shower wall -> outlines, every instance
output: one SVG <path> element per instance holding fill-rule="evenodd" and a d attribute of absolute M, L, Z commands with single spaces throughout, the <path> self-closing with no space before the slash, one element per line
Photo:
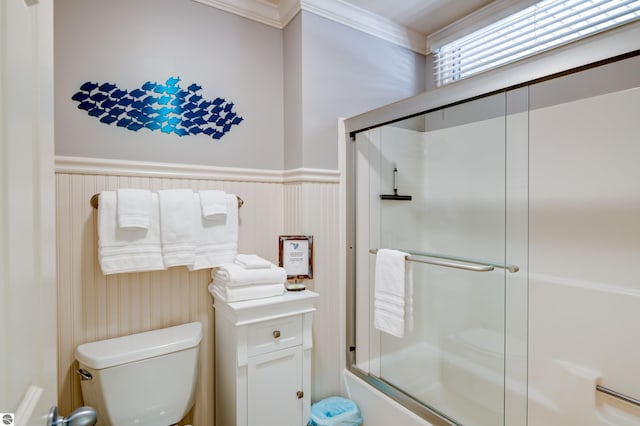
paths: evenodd
<path fill-rule="evenodd" d="M 640 409 L 594 390 L 598 384 L 636 398 L 640 397 L 637 362 L 640 357 L 640 346 L 635 338 L 640 317 L 640 282 L 637 267 L 640 254 L 640 58 L 630 59 L 531 86 L 530 141 L 530 268 L 529 425 L 637 425 L 640 421 Z"/>
<path fill-rule="evenodd" d="M 355 223 L 357 238 L 357 362 L 360 368 L 392 384 L 415 398 L 463 423 L 472 419 L 479 425 L 497 425 L 507 416 L 511 425 L 523 424 L 526 405 L 526 280 L 526 257 L 519 248 L 526 243 L 526 184 L 526 168 L 507 168 L 508 161 L 526 165 L 526 90 L 516 90 L 444 109 L 358 134 L 355 142 L 357 178 L 357 218 Z M 480 273 L 410 262 L 413 292 L 413 329 L 399 339 L 373 329 L 373 269 L 377 258 L 368 254 L 369 248 L 389 248 L 447 256 L 488 261 L 498 264 L 515 263 L 522 268 L 520 274 L 507 277 L 503 269 Z M 412 200 L 380 200 L 380 194 L 411 195 Z M 508 248 L 516 248 L 516 255 L 506 254 Z M 508 130 L 511 141 L 505 139 Z"/>
<path fill-rule="evenodd" d="M 504 313 L 505 383 L 504 424 L 553 425 L 638 425 L 640 418 L 639 408 L 596 390 L 598 384 L 636 399 L 640 397 L 640 386 L 636 375 L 640 349 L 635 337 L 640 315 L 640 277 L 635 266 L 640 255 L 640 114 L 640 55 L 622 59 L 506 92 L 505 165 L 493 172 L 506 176 L 503 208 L 506 263 L 517 263 L 521 272 L 505 275 L 504 312 L 491 312 L 490 301 L 480 292 L 462 294 L 448 286 L 441 289 L 448 297 L 434 298 L 434 293 L 415 296 L 423 302 L 416 311 L 416 328 L 407 345 L 416 349 L 421 341 L 430 341 L 438 336 L 433 327 L 453 331 L 467 319 L 486 315 L 487 325 Z M 366 249 L 380 247 L 418 249 L 419 241 L 430 241 L 420 249 L 432 252 L 451 249 L 448 236 L 478 232 L 475 227 L 446 230 L 445 222 L 429 227 L 423 225 L 439 197 L 429 171 L 450 169 L 452 186 L 441 194 L 455 194 L 455 179 L 473 171 L 473 161 L 463 168 L 429 148 L 439 134 L 452 129 L 437 129 L 425 140 L 425 129 L 433 129 L 434 122 L 413 123 L 374 129 L 358 134 L 357 140 L 367 141 L 368 148 L 356 152 L 358 165 L 371 162 L 370 170 L 357 169 L 357 205 L 371 201 L 367 215 L 358 210 L 356 246 Z M 356 333 L 357 365 L 369 372 L 384 372 L 384 353 L 375 350 L 385 346 L 385 340 L 370 327 Z M 368 321 L 371 296 L 372 255 L 364 256 L 356 256 L 357 322 Z M 398 167 L 398 193 L 415 196 L 412 201 L 380 201 L 376 196 L 392 191 L 392 167 Z M 492 199 L 476 188 L 459 201 L 468 203 Z M 386 219 L 396 221 L 392 232 L 383 232 L 377 225 Z M 467 145 L 458 155 L 470 153 L 481 161 L 484 154 Z M 428 376 L 429 363 L 423 363 L 421 369 L 409 370 L 408 374 Z M 426 239 L 417 238 L 416 229 L 422 225 Z M 495 254 L 485 238 L 487 258 Z M 391 354 L 402 351 L 386 342 Z M 423 198 L 424 188 L 430 188 L 429 197 Z M 497 236 L 501 232 L 484 221 Z M 360 386 L 355 398 L 363 398 Z M 480 394 L 474 383 L 466 383 Z M 443 379 L 434 375 L 426 381 Z M 395 148 L 386 149 L 387 140 Z M 452 132 L 464 131 L 463 125 Z"/>

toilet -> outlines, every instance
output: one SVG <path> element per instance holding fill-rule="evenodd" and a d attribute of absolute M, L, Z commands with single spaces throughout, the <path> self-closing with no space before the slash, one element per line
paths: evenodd
<path fill-rule="evenodd" d="M 95 408 L 98 415 L 98 425 L 107 425 L 166 426 L 178 423 L 193 406 L 198 374 L 199 345 L 202 337 L 202 325 L 199 321 L 177 326 L 78 345 L 75 355 L 79 363 L 79 373 L 81 377 L 81 389 L 85 405 Z"/>

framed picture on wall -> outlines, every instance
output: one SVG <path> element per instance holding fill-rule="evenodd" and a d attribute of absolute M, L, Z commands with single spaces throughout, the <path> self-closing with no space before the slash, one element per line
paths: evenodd
<path fill-rule="evenodd" d="M 279 265 L 285 269 L 287 274 L 287 279 L 309 279 L 313 278 L 313 236 L 279 236 Z"/>

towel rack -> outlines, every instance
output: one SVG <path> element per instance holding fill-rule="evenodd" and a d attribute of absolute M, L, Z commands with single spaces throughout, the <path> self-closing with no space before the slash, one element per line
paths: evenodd
<path fill-rule="evenodd" d="M 600 385 L 596 385 L 596 390 L 619 399 L 637 406 L 640 406 L 640 400 L 623 394 L 606 387 Z"/>
<path fill-rule="evenodd" d="M 90 199 L 90 205 L 95 209 L 97 209 L 99 204 L 99 194 L 94 194 Z M 236 195 L 238 203 L 238 208 L 240 208 L 243 206 L 244 202 L 242 198 Z"/>
<path fill-rule="evenodd" d="M 453 268 L 477 272 L 487 272 L 492 271 L 496 268 L 504 269 L 512 273 L 519 272 L 519 267 L 515 265 L 505 265 L 490 263 L 482 261 L 441 255 L 421 252 L 415 252 L 403 250 L 410 255 L 406 259 L 409 261 Z M 370 249 L 369 252 L 377 255 L 378 249 Z"/>

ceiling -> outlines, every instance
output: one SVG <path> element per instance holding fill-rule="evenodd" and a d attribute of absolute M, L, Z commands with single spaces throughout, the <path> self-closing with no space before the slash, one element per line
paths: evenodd
<path fill-rule="evenodd" d="M 336 21 L 422 53 L 427 53 L 426 38 L 431 34 L 493 2 L 493 0 L 194 0 L 199 2 L 279 28 L 284 28 L 293 17 L 302 9 Z M 508 0 L 514 2 L 518 0 Z"/>

